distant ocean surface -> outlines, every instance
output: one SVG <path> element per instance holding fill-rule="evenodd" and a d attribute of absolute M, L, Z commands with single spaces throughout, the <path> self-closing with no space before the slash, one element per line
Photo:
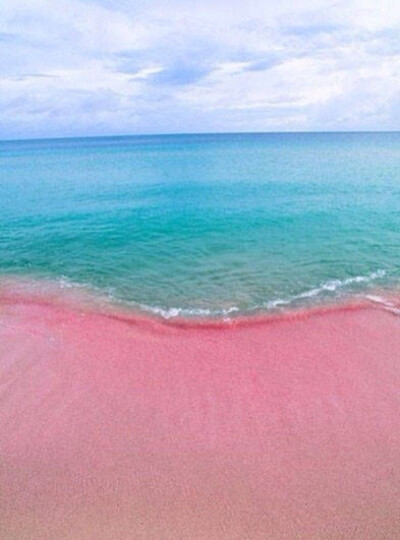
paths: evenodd
<path fill-rule="evenodd" d="M 179 316 L 231 316 L 281 310 L 330 302 L 387 288 L 398 288 L 400 281 L 400 133 L 300 133 L 296 134 L 252 134 L 113 137 L 0 142 L 0 280 L 20 277 L 44 283 L 55 282 L 62 288 L 84 288 L 112 301 L 167 317 Z"/>

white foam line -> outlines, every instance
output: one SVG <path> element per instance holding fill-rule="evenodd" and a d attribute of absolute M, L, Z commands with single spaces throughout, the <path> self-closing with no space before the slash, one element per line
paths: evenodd
<path fill-rule="evenodd" d="M 106 292 L 107 298 L 113 302 L 126 304 L 127 303 L 144 311 L 156 314 L 166 319 L 189 316 L 206 317 L 220 316 L 227 318 L 234 313 L 240 312 L 240 308 L 236 306 L 218 309 L 202 308 L 189 308 L 177 307 L 165 308 L 158 306 L 151 306 L 134 302 L 127 302 L 115 295 L 112 287 L 105 291 L 95 286 L 82 283 L 78 283 L 62 275 L 56 283 L 61 289 L 86 289 L 95 293 L 101 298 L 105 299 L 104 292 Z M 323 282 L 317 287 L 286 298 L 277 298 L 258 305 L 253 306 L 243 311 L 252 312 L 263 309 L 272 310 L 284 306 L 289 306 L 298 300 L 316 297 L 322 293 L 326 292 L 333 293 L 350 285 L 356 283 L 367 283 L 383 277 L 387 274 L 384 270 L 378 270 L 367 275 L 350 277 L 343 280 L 335 279 Z M 370 295 L 366 295 L 370 300 L 381 305 L 385 309 L 394 313 L 400 316 L 400 310 L 397 306 L 385 299 L 378 296 Z M 50 280 L 49 285 L 54 284 Z"/>
<path fill-rule="evenodd" d="M 331 280 L 321 283 L 319 287 L 311 289 L 297 295 L 294 295 L 286 299 L 280 299 L 280 298 L 267 302 L 262 306 L 271 309 L 272 309 L 281 305 L 286 305 L 290 304 L 294 301 L 301 299 L 314 297 L 326 291 L 331 292 L 335 292 L 336 290 L 344 288 L 349 285 L 356 283 L 362 283 L 369 282 L 384 277 L 386 273 L 384 270 L 379 270 L 364 276 L 358 276 L 347 278 L 343 280 Z"/>
<path fill-rule="evenodd" d="M 184 317 L 187 316 L 226 316 L 234 312 L 238 312 L 239 308 L 235 306 L 230 307 L 230 308 L 214 310 L 205 308 L 178 308 L 174 307 L 165 309 L 160 307 L 154 307 L 142 304 L 139 304 L 139 307 L 143 310 L 157 314 L 161 316 L 166 319 L 168 319 L 180 316 Z"/>
<path fill-rule="evenodd" d="M 347 278 L 343 280 L 331 280 L 321 283 L 319 287 L 305 291 L 302 293 L 286 298 L 279 298 L 272 300 L 260 305 L 257 305 L 246 311 L 255 311 L 262 308 L 273 309 L 292 304 L 294 301 L 317 296 L 325 291 L 334 292 L 347 286 L 356 283 L 366 283 L 384 277 L 387 273 L 383 270 L 379 270 L 364 276 L 356 276 Z M 226 317 L 232 313 L 241 311 L 238 307 L 234 306 L 224 309 L 218 309 L 214 310 L 205 308 L 180 308 L 174 307 L 165 309 L 157 306 L 152 307 L 147 305 L 139 304 L 139 307 L 143 310 L 157 314 L 166 319 L 182 316 L 221 316 Z M 398 310 L 394 305 L 390 307 L 393 310 Z"/>
<path fill-rule="evenodd" d="M 396 315 L 400 315 L 400 309 L 392 302 L 387 299 L 380 296 L 374 295 L 366 295 L 366 298 L 375 303 L 379 305 L 386 311 L 388 311 Z"/>

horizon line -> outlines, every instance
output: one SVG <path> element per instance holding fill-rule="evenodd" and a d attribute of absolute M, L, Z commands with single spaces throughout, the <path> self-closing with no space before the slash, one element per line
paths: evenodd
<path fill-rule="evenodd" d="M 218 136 L 229 135 L 280 135 L 303 134 L 367 134 L 400 133 L 400 129 L 374 130 L 308 130 L 274 131 L 220 131 L 210 132 L 206 131 L 202 132 L 173 132 L 155 133 L 121 134 L 85 135 L 72 135 L 49 137 L 39 137 L 0 139 L 0 143 L 25 142 L 61 140 L 87 139 L 116 138 L 135 138 L 158 137 L 195 136 L 201 136 L 214 135 Z"/>

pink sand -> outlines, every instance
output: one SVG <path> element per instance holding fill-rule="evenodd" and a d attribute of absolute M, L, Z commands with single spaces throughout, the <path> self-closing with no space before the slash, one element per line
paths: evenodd
<path fill-rule="evenodd" d="M 169 324 L 122 314 L 108 314 L 49 298 L 3 293 L 0 297 L 0 531 L 1 540 L 262 539 L 394 539 L 400 536 L 400 317 L 372 305 L 344 306 L 281 318 L 223 324 Z"/>

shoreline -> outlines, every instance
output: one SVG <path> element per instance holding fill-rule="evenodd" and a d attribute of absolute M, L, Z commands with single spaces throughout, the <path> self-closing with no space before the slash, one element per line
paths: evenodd
<path fill-rule="evenodd" d="M 0 533 L 7 540 L 44 540 L 63 537 L 68 540 L 152 538 L 181 539 L 267 538 L 276 539 L 356 538 L 362 540 L 394 537 L 400 525 L 395 516 L 400 515 L 400 430 L 397 423 L 400 411 L 400 318 L 371 301 L 332 306 L 269 316 L 218 321 L 165 320 L 117 311 L 103 311 L 66 293 L 64 297 L 16 294 L 0 290 L 0 469 L 1 488 Z"/>
<path fill-rule="evenodd" d="M 321 315 L 339 310 L 353 310 L 374 308 L 392 311 L 397 315 L 396 308 L 400 309 L 400 287 L 383 287 L 371 289 L 361 292 L 349 292 L 339 297 L 313 303 L 293 306 L 289 304 L 278 310 L 267 308 L 260 308 L 242 311 L 237 308 L 226 308 L 226 314 L 222 314 L 222 310 L 210 315 L 181 315 L 165 316 L 160 313 L 165 310 L 146 306 L 142 308 L 137 304 L 108 296 L 105 292 L 86 285 L 70 282 L 66 286 L 62 281 L 39 278 L 30 278 L 14 276 L 0 276 L 0 303 L 28 303 L 62 307 L 101 314 L 106 317 L 114 317 L 127 323 L 144 322 L 153 323 L 180 328 L 211 328 L 258 325 Z M 176 308 L 195 312 L 197 308 Z"/>

